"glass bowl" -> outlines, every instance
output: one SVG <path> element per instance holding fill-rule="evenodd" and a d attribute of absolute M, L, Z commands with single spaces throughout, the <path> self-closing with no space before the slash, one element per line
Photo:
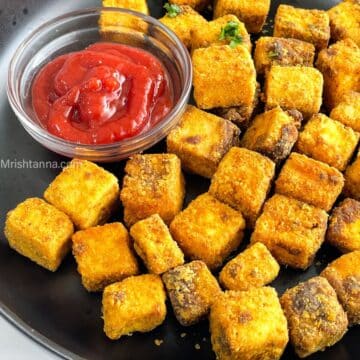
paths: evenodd
<path fill-rule="evenodd" d="M 178 121 L 185 109 L 190 95 L 192 80 L 192 70 L 190 57 L 186 48 L 173 32 L 152 17 L 128 10 L 115 8 L 93 8 L 68 13 L 47 22 L 35 30 L 23 41 L 14 54 L 10 63 L 8 75 L 7 92 L 10 104 L 17 117 L 25 129 L 34 139 L 47 148 L 57 153 L 71 158 L 76 157 L 101 162 L 108 162 L 126 158 L 133 154 L 144 151 L 165 137 L 171 129 Z M 106 145 L 84 145 L 62 139 L 51 134 L 40 124 L 32 108 L 31 89 L 32 82 L 39 69 L 54 58 L 62 54 L 84 49 L 89 45 L 100 41 L 115 42 L 134 46 L 145 49 L 160 59 L 165 66 L 172 82 L 174 93 L 174 107 L 168 115 L 151 129 L 134 137 Z M 100 29 L 99 20 L 102 25 Z"/>

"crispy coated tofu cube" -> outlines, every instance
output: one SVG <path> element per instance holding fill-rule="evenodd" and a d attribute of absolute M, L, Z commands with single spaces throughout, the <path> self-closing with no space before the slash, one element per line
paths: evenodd
<path fill-rule="evenodd" d="M 309 267 L 312 263 L 316 253 L 324 241 L 325 237 L 328 216 L 326 212 L 320 209 L 297 200 L 276 194 L 265 203 L 263 212 L 257 221 L 254 231 L 251 237 L 251 243 L 261 242 L 266 245 L 269 250 L 279 263 L 296 268 L 305 269 Z"/>
<path fill-rule="evenodd" d="M 192 325 L 198 322 L 207 316 L 210 310 L 210 307 L 214 299 L 220 295 L 221 291 L 220 287 L 216 279 L 211 273 L 204 262 L 197 260 L 175 268 L 163 274 L 162 278 L 166 288 L 176 317 L 180 324 L 184 326 Z"/>
<path fill-rule="evenodd" d="M 68 215 L 78 229 L 84 229 L 101 224 L 105 223 L 118 204 L 119 190 L 118 180 L 114 175 L 93 163 L 85 160 L 73 159 L 70 163 L 53 181 L 48 187 L 44 194 L 44 199 Z"/>
<path fill-rule="evenodd" d="M 175 33 L 188 49 L 191 49 L 192 45 L 192 39 L 191 32 L 195 29 L 201 27 L 206 26 L 207 22 L 202 16 L 189 6 L 183 5 L 185 6 L 179 6 L 180 10 L 179 14 L 173 17 L 172 17 L 167 14 L 159 20 L 161 22 L 169 28 Z"/>
<path fill-rule="evenodd" d="M 265 99 L 267 110 L 279 106 L 286 110 L 290 110 L 295 109 L 301 112 L 306 119 L 319 112 L 322 103 L 323 83 L 323 76 L 318 70 L 312 67 L 286 66 L 278 66 L 276 65 L 271 67 L 267 75 L 265 83 Z"/>
<path fill-rule="evenodd" d="M 346 126 L 339 122 L 330 118 L 323 114 L 315 114 L 305 126 L 302 132 L 300 132 L 298 141 L 296 145 L 296 150 L 301 153 L 303 153 L 315 159 L 323 162 L 336 168 L 341 171 L 344 171 L 355 150 L 359 140 L 359 133 L 354 132 L 351 128 Z"/>
<path fill-rule="evenodd" d="M 134 249 L 144 262 L 150 273 L 161 274 L 171 269 L 184 263 L 184 256 L 177 244 L 173 239 L 166 225 L 157 213 L 134 224 L 130 230 L 130 234 L 134 241 Z"/>
<path fill-rule="evenodd" d="M 326 237 L 327 241 L 339 249 L 343 252 L 350 252 L 356 250 L 360 250 L 360 202 L 353 199 L 347 198 L 334 209 L 330 217 L 328 229 Z"/>
<path fill-rule="evenodd" d="M 360 69 L 360 49 L 351 39 L 346 39 L 332 45 L 327 49 L 322 50 L 319 54 L 316 64 L 317 68 L 322 72 L 324 79 L 324 103 L 329 110 L 333 109 L 337 104 L 341 102 L 344 95 L 351 91 L 360 91 L 360 79 L 359 75 Z"/>
<path fill-rule="evenodd" d="M 282 4 L 278 8 L 275 18 L 274 31 L 274 36 L 277 37 L 292 38 L 302 40 L 314 44 L 317 50 L 320 50 L 327 47 L 330 39 L 330 23 L 329 16 L 326 11 L 314 9 L 306 9 L 296 8 L 292 6 Z"/>
<path fill-rule="evenodd" d="M 71 248 L 71 237 L 74 230 L 73 225 L 68 216 L 43 200 L 39 198 L 30 198 L 19 204 L 15 209 L 8 212 L 6 219 L 4 232 L 11 248 L 12 248 L 22 255 L 30 259 L 39 265 L 51 271 L 56 271 L 65 256 Z"/>
<path fill-rule="evenodd" d="M 219 278 L 220 283 L 227 289 L 245 291 L 253 287 L 261 287 L 270 283 L 277 277 L 280 267 L 276 260 L 275 260 L 266 246 L 259 242 L 258 242 L 248 248 L 226 264 L 220 273 Z"/>
<path fill-rule="evenodd" d="M 276 186 L 275 191 L 280 194 L 305 202 L 309 204 L 327 211 L 331 209 L 337 198 L 340 194 L 344 185 L 344 179 L 342 174 L 336 169 L 326 164 L 297 153 L 292 153 L 289 157 L 282 169 L 276 181 Z"/>
<path fill-rule="evenodd" d="M 103 7 L 108 7 L 123 8 L 143 13 L 144 14 L 149 15 L 149 11 L 146 0 L 102 0 L 102 3 Z"/>
<path fill-rule="evenodd" d="M 315 48 L 313 44 L 299 40 L 275 37 L 262 37 L 256 42 L 256 46 L 254 56 L 255 66 L 258 74 L 263 74 L 270 70 L 272 65 L 287 66 L 307 66 L 309 67 L 313 66 L 315 53 Z"/>
<path fill-rule="evenodd" d="M 247 31 L 245 25 L 234 15 L 229 14 L 218 18 L 214 20 L 209 22 L 205 25 L 201 27 L 195 28 L 192 32 L 192 50 L 199 48 L 204 48 L 215 45 L 227 45 L 231 42 L 227 39 L 220 40 L 220 36 L 222 32 L 226 27 L 229 23 L 236 23 L 238 27 L 238 35 L 241 36 L 242 40 L 240 44 L 244 46 L 251 54 L 252 45 L 251 41 L 250 36 Z"/>
<path fill-rule="evenodd" d="M 182 166 L 185 170 L 209 178 L 214 174 L 220 161 L 230 148 L 239 144 L 239 129 L 229 121 L 214 115 L 198 109 L 189 104 L 179 123 L 170 133 L 167 138 L 167 149 L 169 153 L 174 153 L 180 158 Z"/>
<path fill-rule="evenodd" d="M 228 44 L 223 46 L 212 46 L 205 48 L 200 48 L 195 50 L 192 55 L 194 75 L 193 83 L 194 87 L 194 96 L 197 106 L 202 109 L 223 108 L 237 107 L 239 112 L 237 123 L 247 122 L 253 113 L 257 100 L 257 90 L 256 73 L 253 61 L 249 52 L 242 45 L 232 49 Z"/>
<path fill-rule="evenodd" d="M 241 213 L 222 203 L 208 193 L 199 196 L 190 203 L 188 207 L 176 216 L 170 225 L 170 232 L 185 254 L 191 259 L 204 261 L 210 269 L 215 269 L 221 266 L 226 257 L 239 246 L 242 240 L 245 223 Z"/>
<path fill-rule="evenodd" d="M 169 3 L 179 5 L 187 5 L 193 8 L 198 11 L 200 11 L 207 7 L 207 6 L 211 4 L 211 0 L 169 0 Z"/>
<path fill-rule="evenodd" d="M 337 294 L 339 300 L 347 314 L 350 325 L 360 324 L 360 266 L 359 268 L 360 260 L 360 251 L 355 251 L 340 257 L 331 263 L 325 268 L 320 275 L 326 278 L 334 289 Z"/>
<path fill-rule="evenodd" d="M 184 184 L 184 179 L 181 170 L 181 163 L 177 156 L 173 154 L 146 154 L 144 155 L 136 155 L 129 159 L 126 165 L 125 170 L 126 174 L 123 181 L 123 187 L 120 195 L 124 208 L 124 221 L 129 226 L 154 214 L 158 214 L 168 225 L 177 213 L 181 211 L 185 193 Z"/>
<path fill-rule="evenodd" d="M 298 129 L 301 125 L 302 117 L 301 113 L 295 110 L 289 111 L 284 111 L 279 107 L 277 107 L 255 117 L 255 118 L 245 133 L 241 140 L 241 146 L 251 150 L 256 151 L 268 157 L 275 162 L 278 163 L 286 158 L 290 153 L 298 137 Z"/>
<path fill-rule="evenodd" d="M 162 281 L 159 275 L 152 274 L 129 277 L 122 281 L 107 286 L 104 291 L 102 301 L 102 307 L 104 323 L 104 332 L 110 339 L 115 340 L 124 335 L 130 335 L 134 332 L 148 332 L 162 324 L 166 316 L 166 295 Z"/>
<path fill-rule="evenodd" d="M 327 11 L 330 19 L 331 36 L 335 41 L 342 40 L 346 38 L 350 38 L 360 47 L 360 2 L 356 1 L 346 1 L 340 3 Z"/>
<path fill-rule="evenodd" d="M 290 340 L 293 345 L 298 356 L 303 358 L 334 344 L 340 340 L 347 331 L 348 321 L 345 313 L 338 301 L 336 294 L 334 290 L 326 279 L 322 277 L 314 277 L 309 280 L 287 290 L 281 298 L 281 303 L 288 321 Z"/>
<path fill-rule="evenodd" d="M 214 14 L 214 18 L 221 17 L 225 15 L 232 14 L 236 15 L 241 21 L 245 23 L 247 30 L 251 33 L 257 33 L 261 31 L 264 25 L 270 9 L 270 0 L 258 0 L 255 2 L 252 0 L 215 0 Z"/>
<path fill-rule="evenodd" d="M 331 118 L 341 122 L 345 125 L 351 127 L 355 131 L 360 132 L 360 93 L 358 92 L 350 91 L 348 94 L 344 95 L 341 101 L 331 112 L 330 115 Z"/>
<path fill-rule="evenodd" d="M 101 291 L 109 284 L 122 280 L 127 277 L 138 274 L 139 270 L 137 261 L 133 252 L 128 232 L 124 226 L 120 223 L 112 223 L 101 226 L 97 226 L 76 232 L 72 237 L 73 246 L 72 250 L 78 266 L 78 272 L 80 273 L 84 287 L 89 291 Z"/>
<path fill-rule="evenodd" d="M 247 291 L 227 291 L 222 296 L 218 297 L 211 308 L 210 317 L 210 327 L 212 347 L 218 359 L 227 360 L 243 359 L 252 360 L 258 359 L 277 360 L 281 357 L 288 342 L 287 322 L 283 312 L 275 289 L 268 287 L 263 287 L 259 288 L 253 288 Z"/>
<path fill-rule="evenodd" d="M 360 157 L 358 156 L 354 162 L 346 169 L 345 174 L 345 183 L 344 192 L 347 196 L 352 197 L 357 200 L 360 201 Z"/>
<path fill-rule="evenodd" d="M 269 159 L 253 151 L 243 148 L 233 147 L 224 157 L 212 179 L 209 192 L 221 201 L 240 211 L 243 215 L 246 221 L 247 227 L 253 227 L 268 193 L 275 173 L 275 164 Z"/>

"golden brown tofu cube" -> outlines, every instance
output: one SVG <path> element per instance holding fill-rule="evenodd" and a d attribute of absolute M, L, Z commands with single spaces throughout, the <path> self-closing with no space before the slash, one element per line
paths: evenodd
<path fill-rule="evenodd" d="M 288 342 L 287 322 L 283 312 L 275 289 L 268 287 L 263 287 L 259 288 L 253 288 L 247 291 L 227 291 L 222 296 L 218 297 L 211 308 L 210 317 L 210 327 L 212 347 L 218 359 L 227 360 L 243 359 L 250 360 L 260 359 L 277 360 L 281 357 Z"/>
<path fill-rule="evenodd" d="M 322 50 L 319 54 L 316 64 L 317 68 L 322 72 L 324 79 L 324 103 L 329 111 L 333 109 L 342 99 L 344 95 L 351 91 L 360 91 L 360 79 L 359 75 L 360 69 L 360 49 L 351 39 L 346 39 L 332 45 L 327 49 Z"/>
<path fill-rule="evenodd" d="M 348 198 L 343 201 L 333 210 L 329 220 L 329 224 L 326 238 L 328 242 L 339 249 L 343 252 L 350 252 L 356 250 L 360 250 L 360 202 L 353 199 Z"/>
<path fill-rule="evenodd" d="M 208 193 L 199 196 L 190 203 L 188 207 L 176 216 L 170 225 L 170 232 L 185 254 L 191 259 L 204 261 L 210 269 L 215 269 L 221 266 L 226 257 L 239 246 L 242 240 L 245 223 L 241 213 L 222 203 Z"/>
<path fill-rule="evenodd" d="M 351 128 L 346 126 L 339 122 L 330 118 L 323 114 L 314 114 L 305 126 L 302 132 L 300 132 L 298 141 L 296 145 L 296 151 L 307 155 L 317 160 L 321 161 L 342 171 L 345 169 L 355 150 L 359 140 L 359 133 L 354 132 Z"/>
<path fill-rule="evenodd" d="M 123 187 L 120 195 L 124 208 L 124 221 L 129 226 L 154 214 L 158 214 L 168 225 L 177 213 L 181 211 L 185 193 L 184 184 L 184 179 L 181 170 L 181 164 L 179 158 L 173 154 L 146 154 L 144 155 L 136 155 L 129 159 L 126 165 L 125 170 L 126 174 L 123 181 Z"/>
<path fill-rule="evenodd" d="M 314 9 L 306 9 L 296 8 L 292 6 L 282 4 L 278 8 L 275 18 L 274 31 L 274 36 L 277 37 L 292 38 L 302 40 L 314 44 L 317 50 L 320 50 L 327 47 L 330 39 L 330 23 L 329 16 L 325 11 Z"/>
<path fill-rule="evenodd" d="M 162 324 L 166 316 L 166 295 L 162 281 L 159 275 L 152 274 L 143 275 L 130 277 L 120 282 L 115 283 L 106 287 L 103 294 L 102 302 L 102 306 L 104 325 L 104 332 L 110 339 L 115 340 L 124 335 L 130 335 L 134 332 L 148 332 Z"/>
<path fill-rule="evenodd" d="M 286 66 L 272 66 L 266 77 L 265 86 L 265 99 L 267 110 L 279 106 L 286 110 L 290 110 L 295 109 L 301 112 L 305 119 L 309 118 L 314 114 L 319 112 L 322 103 L 323 83 L 323 76 L 318 70 L 312 67 Z"/>
<path fill-rule="evenodd" d="M 125 278 L 139 273 L 138 263 L 133 252 L 132 247 L 127 229 L 120 223 L 111 223 L 76 232 L 72 237 L 73 246 L 72 250 L 78 266 L 78 271 L 81 276 L 84 287 L 89 291 L 102 291 L 107 285 L 121 280 Z"/>
<path fill-rule="evenodd" d="M 360 3 L 356 1 L 346 1 L 340 3 L 327 11 L 330 19 L 331 36 L 335 41 L 342 40 L 346 38 L 350 38 L 360 47 Z"/>
<path fill-rule="evenodd" d="M 272 65 L 287 66 L 306 66 L 310 67 L 313 66 L 315 53 L 315 48 L 313 44 L 299 40 L 275 37 L 262 37 L 256 42 L 256 46 L 254 54 L 255 67 L 258 74 L 264 74 L 270 69 Z"/>
<path fill-rule="evenodd" d="M 280 194 L 302 201 L 329 212 L 337 198 L 340 194 L 344 185 L 344 177 L 338 170 L 322 162 L 318 161 L 297 153 L 292 153 L 289 157 L 282 169 L 275 183 L 276 185 L 275 191 Z"/>
<path fill-rule="evenodd" d="M 328 216 L 326 212 L 303 202 L 280 195 L 276 194 L 265 203 L 263 212 L 257 221 L 254 231 L 251 237 L 251 243 L 261 242 L 267 247 L 279 263 L 296 268 L 305 269 L 309 267 L 312 263 L 316 253 L 324 241 L 325 237 Z"/>
<path fill-rule="evenodd" d="M 280 267 L 269 251 L 266 246 L 259 242 L 258 242 L 248 248 L 226 264 L 220 273 L 219 278 L 221 285 L 228 289 L 233 290 L 246 291 L 253 287 L 261 287 L 270 283 L 277 277 Z"/>
<path fill-rule="evenodd" d="M 236 15 L 241 21 L 245 23 L 247 30 L 251 33 L 257 33 L 261 31 L 264 25 L 270 9 L 270 0 L 259 0 L 255 1 L 251 0 L 215 0 L 214 14 L 214 18 L 221 17 L 225 15 L 232 14 Z"/>
<path fill-rule="evenodd" d="M 4 232 L 11 248 L 12 248 L 22 255 L 30 259 L 39 265 L 51 271 L 56 271 L 65 256 L 71 248 L 71 237 L 74 230 L 73 225 L 68 216 L 43 200 L 39 198 L 30 198 L 19 204 L 15 209 L 8 212 L 6 219 Z"/>
<path fill-rule="evenodd" d="M 221 291 L 220 287 L 216 279 L 211 273 L 204 262 L 197 260 L 175 268 L 163 274 L 162 278 L 166 288 L 176 317 L 182 326 L 187 326 L 192 325 L 198 322 L 207 316 L 210 310 L 210 307 L 214 299 L 220 295 Z"/>
<path fill-rule="evenodd" d="M 108 7 L 123 8 L 143 13 L 144 14 L 149 15 L 149 11 L 146 0 L 102 0 L 102 6 L 104 7 Z"/>
<path fill-rule="evenodd" d="M 114 175 L 93 163 L 85 160 L 73 159 L 70 163 L 53 181 L 46 190 L 43 197 L 54 206 L 68 215 L 78 229 L 84 229 L 101 224 L 105 223 L 118 204 L 119 190 L 118 180 Z"/>
<path fill-rule="evenodd" d="M 167 149 L 169 153 L 174 153 L 180 158 L 182 167 L 186 170 L 193 173 L 209 178 L 214 174 L 220 161 L 226 153 L 231 147 L 239 144 L 239 129 L 229 121 L 214 115 L 198 109 L 189 104 L 179 123 L 170 133 L 167 138 Z"/>
<path fill-rule="evenodd" d="M 207 6 L 211 4 L 211 0 L 169 0 L 169 3 L 179 5 L 187 5 L 193 8 L 198 11 L 200 11 L 207 7 Z"/>
<path fill-rule="evenodd" d="M 298 138 L 298 129 L 301 125 L 302 117 L 301 113 L 295 110 L 289 111 L 283 111 L 279 106 L 255 117 L 250 126 L 246 131 L 241 140 L 241 146 L 260 153 L 268 157 L 276 163 L 278 163 L 286 158 L 290 153 L 294 145 Z"/>
<path fill-rule="evenodd" d="M 340 340 L 347 331 L 348 321 L 345 313 L 338 301 L 336 294 L 334 290 L 326 279 L 322 277 L 314 277 L 309 280 L 287 290 L 281 298 L 281 303 L 288 321 L 290 340 L 293 345 L 298 356 L 303 358 L 333 345 Z"/>
<path fill-rule="evenodd" d="M 192 31 L 192 50 L 199 48 L 204 48 L 215 45 L 230 45 L 230 40 L 225 38 L 220 40 L 222 31 L 230 24 L 237 24 L 237 28 L 238 34 L 242 39 L 239 45 L 243 45 L 251 53 L 252 45 L 250 36 L 248 33 L 244 24 L 234 15 L 229 14 L 218 18 L 214 20 L 209 22 L 205 25 L 197 28 Z"/>
<path fill-rule="evenodd" d="M 169 28 L 175 33 L 188 49 L 191 49 L 192 45 L 192 39 L 191 32 L 195 29 L 199 27 L 206 26 L 207 21 L 199 14 L 193 9 L 189 6 L 183 5 L 185 6 L 179 6 L 180 12 L 175 16 L 170 16 L 167 14 L 159 20 L 161 22 Z"/>
<path fill-rule="evenodd" d="M 222 46 L 212 46 L 205 48 L 200 48 L 195 50 L 192 56 L 194 76 L 193 80 L 194 90 L 194 96 L 197 106 L 202 109 L 239 107 L 239 117 L 235 122 L 240 124 L 248 121 L 252 114 L 257 101 L 257 90 L 256 73 L 253 61 L 249 52 L 243 46 L 239 46 L 232 48 L 227 45 Z"/>
<path fill-rule="evenodd" d="M 146 219 L 140 221 L 133 225 L 130 230 L 130 234 L 134 241 L 134 248 L 137 253 L 144 262 L 150 273 L 161 274 L 171 269 L 184 263 L 184 256 L 177 244 L 173 239 L 166 225 L 157 213 Z"/>
<path fill-rule="evenodd" d="M 242 213 L 246 221 L 247 227 L 252 228 L 260 212 L 269 190 L 275 173 L 275 164 L 269 159 L 253 151 L 243 148 L 233 147 L 224 157 L 212 179 L 209 192 L 218 199 L 234 208 Z"/>
<path fill-rule="evenodd" d="M 330 113 L 330 118 L 339 121 L 345 125 L 351 127 L 355 131 L 360 132 L 360 93 L 358 92 L 350 91 L 348 94 L 344 95 L 341 101 Z"/>
<path fill-rule="evenodd" d="M 339 300 L 347 314 L 350 325 L 360 324 L 360 266 L 359 268 L 360 261 L 360 251 L 355 251 L 340 257 L 331 263 L 322 271 L 321 275 L 327 279 L 336 292 Z"/>
<path fill-rule="evenodd" d="M 346 169 L 345 174 L 345 183 L 344 192 L 347 196 L 352 197 L 357 200 L 360 201 L 360 157 L 358 156 L 354 162 Z"/>

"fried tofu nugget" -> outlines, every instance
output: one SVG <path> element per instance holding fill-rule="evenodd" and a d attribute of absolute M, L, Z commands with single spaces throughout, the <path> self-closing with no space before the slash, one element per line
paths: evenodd
<path fill-rule="evenodd" d="M 193 8 L 198 11 L 200 11 L 202 10 L 211 4 L 211 0 L 169 0 L 169 3 L 179 5 L 187 5 Z"/>
<path fill-rule="evenodd" d="M 275 192 L 302 201 L 326 211 L 330 210 L 343 189 L 344 183 L 344 177 L 338 170 L 322 162 L 315 160 L 303 155 L 293 152 L 289 157 L 282 169 L 275 183 Z"/>
<path fill-rule="evenodd" d="M 44 194 L 44 199 L 68 215 L 78 229 L 84 229 L 101 224 L 105 223 L 118 204 L 119 190 L 118 180 L 114 175 L 104 169 L 89 161 L 77 159 L 73 159 L 70 163 L 53 181 L 48 187 Z"/>
<path fill-rule="evenodd" d="M 324 104 L 329 111 L 340 103 L 344 95 L 351 91 L 360 91 L 360 78 L 359 74 L 360 70 L 360 48 L 350 39 L 346 39 L 331 45 L 328 49 L 323 49 L 319 54 L 316 63 L 317 68 L 322 72 L 324 79 Z"/>
<path fill-rule="evenodd" d="M 184 184 L 184 179 L 181 170 L 181 163 L 178 157 L 173 154 L 145 154 L 143 155 L 136 155 L 128 160 L 125 169 L 126 174 L 123 180 L 123 187 L 120 194 L 120 197 L 124 207 L 124 221 L 129 226 L 154 214 L 158 214 L 168 225 L 175 216 L 181 210 L 185 193 Z"/>
<path fill-rule="evenodd" d="M 80 273 L 84 287 L 89 291 L 102 291 L 104 287 L 112 283 L 122 280 L 127 277 L 139 274 L 139 269 L 138 264 L 133 251 L 132 246 L 127 229 L 120 223 L 111 223 L 76 232 L 72 237 L 73 246 L 72 250 L 78 266 L 78 272 Z"/>
<path fill-rule="evenodd" d="M 305 269 L 309 267 L 312 263 L 316 253 L 322 244 L 325 238 L 328 216 L 326 212 L 303 202 L 280 195 L 276 194 L 265 203 L 263 212 L 257 221 L 254 231 L 251 236 L 251 243 L 261 242 L 267 247 L 279 263 L 296 268 Z"/>
<path fill-rule="evenodd" d="M 175 217 L 170 225 L 170 232 L 185 254 L 185 255 L 194 260 L 198 259 L 204 261 L 210 269 L 215 269 L 221 266 L 226 257 L 240 245 L 243 237 L 243 231 L 245 227 L 245 221 L 241 213 L 222 203 L 208 193 L 199 196 L 189 204 L 189 206 Z"/>
<path fill-rule="evenodd" d="M 344 191 L 345 195 L 346 195 L 360 201 L 360 157 L 358 156 L 354 162 L 349 166 L 347 168 L 344 175 L 345 177 L 345 184 Z"/>
<path fill-rule="evenodd" d="M 232 147 L 224 157 L 220 163 L 217 170 L 212 179 L 209 192 L 218 199 L 236 209 L 242 213 L 246 221 L 247 227 L 252 228 L 256 220 L 260 213 L 261 209 L 271 185 L 272 180 L 275 174 L 275 163 L 269 159 L 253 151 L 244 148 Z"/>
<path fill-rule="evenodd" d="M 149 15 L 149 11 L 146 0 L 102 0 L 102 3 L 103 7 L 109 7 L 122 8 L 129 9 L 135 11 L 140 12 L 144 14 Z"/>
<path fill-rule="evenodd" d="M 359 268 L 360 260 L 360 251 L 355 251 L 340 257 L 331 263 L 324 269 L 320 275 L 326 278 L 335 290 L 339 300 L 347 314 L 350 325 L 360 324 L 360 266 Z"/>
<path fill-rule="evenodd" d="M 196 108 L 189 104 L 179 123 L 169 134 L 167 138 L 167 152 L 176 154 L 180 158 L 182 167 L 187 171 L 209 178 L 214 174 L 220 161 L 230 148 L 239 144 L 239 138 L 240 130 L 233 124 L 229 121 Z"/>
<path fill-rule="evenodd" d="M 322 351 L 327 347 L 333 345 L 340 340 L 347 331 L 348 321 L 347 317 L 337 298 L 336 293 L 329 283 L 325 278 L 318 276 L 287 290 L 281 298 L 280 301 L 286 315 L 289 327 L 290 340 L 293 345 L 298 356 L 302 358 L 306 357 L 318 351 Z"/>
<path fill-rule="evenodd" d="M 259 242 L 258 242 L 248 248 L 226 264 L 220 273 L 219 278 L 221 285 L 230 290 L 235 290 L 246 291 L 253 287 L 261 287 L 270 283 L 276 278 L 280 270 L 280 266 L 270 253 L 266 246 Z"/>
<path fill-rule="evenodd" d="M 262 287 L 260 288 L 253 288 L 247 291 L 227 291 L 216 299 L 211 308 L 210 317 L 210 327 L 212 347 L 218 359 L 225 360 L 253 360 L 260 359 L 275 360 L 280 359 L 288 342 L 288 337 L 287 322 L 283 312 L 275 289 L 268 287 Z"/>
<path fill-rule="evenodd" d="M 102 308 L 104 324 L 104 332 L 110 339 L 115 340 L 124 335 L 130 335 L 134 332 L 148 332 L 162 324 L 166 316 L 166 293 L 162 282 L 160 276 L 152 274 L 147 274 L 130 277 L 122 281 L 110 285 L 106 287 L 103 293 L 102 304 Z"/>
<path fill-rule="evenodd" d="M 348 198 L 343 201 L 335 208 L 333 210 L 329 220 L 329 225 L 326 237 L 327 241 L 343 252 L 350 252 L 356 250 L 360 250 L 360 202 L 353 199 Z"/>
<path fill-rule="evenodd" d="M 162 278 L 168 293 L 176 317 L 182 326 L 190 326 L 200 321 L 208 315 L 212 302 L 220 295 L 221 291 L 220 287 L 216 279 L 211 273 L 204 262 L 200 261 L 194 261 L 177 267 L 163 274 Z"/>
<path fill-rule="evenodd" d="M 56 271 L 65 256 L 71 248 L 71 239 L 74 229 L 73 224 L 67 215 L 39 198 L 30 198 L 19 204 L 15 209 L 8 212 L 6 219 L 4 232 L 11 248 L 12 248 L 22 255 L 30 259 L 39 265 L 51 271 Z"/>
<path fill-rule="evenodd" d="M 173 239 L 166 225 L 158 214 L 156 214 L 138 222 L 131 227 L 130 232 L 131 237 L 134 239 L 134 249 L 144 262 L 150 273 L 161 274 L 171 269 L 172 268 L 184 264 L 184 256 L 177 244 Z"/>
<path fill-rule="evenodd" d="M 261 37 L 257 40 L 254 55 L 255 66 L 258 74 L 265 74 L 273 65 L 286 66 L 307 66 L 309 67 L 313 66 L 315 54 L 315 48 L 313 44 L 303 41 L 289 38 L 271 37 Z"/>
<path fill-rule="evenodd" d="M 274 36 L 277 37 L 292 38 L 302 40 L 314 44 L 318 51 L 327 47 L 330 39 L 330 21 L 329 16 L 326 11 L 314 9 L 304 9 L 298 8 L 288 5 L 281 4 L 278 8 L 275 18 L 274 29 Z"/>

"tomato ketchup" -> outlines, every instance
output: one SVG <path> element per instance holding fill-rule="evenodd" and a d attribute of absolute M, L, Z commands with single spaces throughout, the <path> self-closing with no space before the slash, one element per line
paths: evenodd
<path fill-rule="evenodd" d="M 164 66 L 161 61 L 147 51 L 129 46 L 112 43 L 95 43 L 84 50 L 63 55 L 56 58 L 44 66 L 36 76 L 32 85 L 32 100 L 33 108 L 41 124 L 52 134 L 67 140 L 82 144 L 106 144 L 132 137 L 151 128 L 165 117 L 173 106 L 173 97 L 171 84 Z"/>

